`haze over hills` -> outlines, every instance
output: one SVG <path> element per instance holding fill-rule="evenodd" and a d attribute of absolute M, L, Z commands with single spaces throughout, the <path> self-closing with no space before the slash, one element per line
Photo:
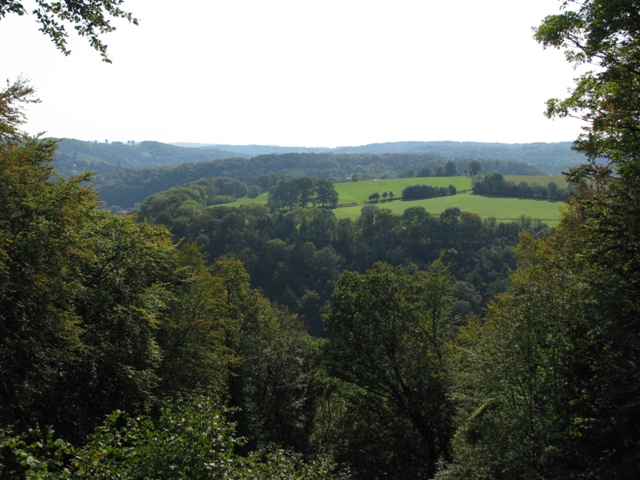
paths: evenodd
<path fill-rule="evenodd" d="M 153 141 L 133 142 L 94 142 L 71 139 L 62 139 L 54 156 L 57 160 L 53 165 L 61 175 L 66 176 L 92 170 L 98 174 L 117 171 L 127 168 L 142 168 L 168 166 L 186 163 L 199 163 L 205 161 L 242 156 L 233 152 L 210 149 L 204 150 L 177 146 Z"/>
<path fill-rule="evenodd" d="M 514 144 L 446 141 L 430 142 L 409 141 L 401 142 L 378 143 L 360 146 L 348 146 L 332 148 L 322 147 L 293 147 L 266 145 L 237 145 L 180 143 L 171 144 L 149 141 L 134 143 L 113 142 L 109 143 L 88 142 L 71 139 L 65 139 L 60 142 L 58 151 L 55 156 L 58 160 L 55 166 L 60 173 L 64 175 L 90 170 L 100 173 L 117 171 L 123 168 L 142 168 L 174 165 L 235 157 L 252 158 L 257 156 L 289 153 L 346 154 L 429 154 L 454 159 L 505 160 L 521 162 L 531 165 L 551 175 L 560 175 L 570 167 L 584 163 L 587 158 L 571 149 L 572 142 Z"/>
<path fill-rule="evenodd" d="M 399 142 L 376 143 L 359 146 L 344 146 L 332 148 L 324 147 L 290 147 L 267 145 L 194 144 L 184 143 L 175 145 L 198 149 L 224 151 L 233 152 L 241 156 L 253 156 L 269 154 L 298 153 L 328 153 L 357 154 L 361 153 L 376 154 L 403 153 L 430 154 L 455 159 L 474 159 L 509 160 L 526 163 L 535 166 L 551 175 L 560 175 L 569 168 L 582 163 L 586 160 L 585 156 L 576 152 L 571 149 L 572 142 L 545 143 L 541 142 L 521 144 L 444 141 L 405 141 Z"/>

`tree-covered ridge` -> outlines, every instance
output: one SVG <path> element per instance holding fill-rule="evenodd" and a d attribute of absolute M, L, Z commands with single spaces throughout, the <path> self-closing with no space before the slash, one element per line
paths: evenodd
<path fill-rule="evenodd" d="M 229 158 L 240 155 L 229 152 L 211 149 L 204 151 L 196 149 L 188 149 L 153 141 L 145 141 L 139 142 L 129 141 L 125 143 L 116 141 L 110 142 L 89 142 L 70 139 L 64 139 L 58 142 L 58 148 L 54 154 L 56 171 L 63 176 L 77 175 L 89 171 L 99 174 L 119 171 L 123 169 L 168 166 L 186 163 L 195 163 L 224 158 Z"/>
<path fill-rule="evenodd" d="M 456 282 L 455 287 L 456 299 L 453 308 L 455 314 L 479 313 L 488 300 L 506 287 L 508 271 L 516 266 L 513 249 L 518 242 L 518 232 L 524 228 L 540 234 L 547 226 L 523 216 L 518 222 L 498 223 L 492 218 L 482 219 L 476 214 L 450 208 L 439 216 L 431 215 L 422 207 L 407 208 L 402 215 L 395 215 L 382 204 L 365 206 L 357 220 L 337 219 L 332 210 L 317 208 L 297 208 L 286 212 L 272 211 L 265 205 L 253 204 L 237 207 L 217 206 L 193 214 L 156 202 L 153 196 L 142 204 L 140 218 L 153 223 L 160 223 L 171 229 L 175 239 L 198 243 L 211 258 L 230 255 L 241 260 L 249 273 L 252 285 L 259 288 L 271 300 L 283 305 L 304 318 L 310 331 L 317 335 L 323 332 L 320 316 L 339 276 L 345 270 L 364 272 L 379 260 L 396 265 L 408 264 L 425 265 L 437 259 L 442 251 Z"/>
<path fill-rule="evenodd" d="M 220 177 L 236 178 L 250 185 L 258 185 L 265 192 L 283 178 L 307 176 L 327 179 L 336 182 L 359 179 L 390 178 L 413 176 L 419 171 L 427 167 L 434 172 L 438 172 L 438 167 L 443 168 L 449 160 L 459 173 L 466 171 L 469 161 L 465 160 L 452 161 L 445 158 L 428 155 L 400 154 L 377 155 L 361 154 L 285 154 L 260 156 L 251 159 L 234 158 L 196 163 L 189 163 L 167 167 L 136 169 L 126 169 L 97 176 L 95 180 L 95 185 L 100 199 L 110 205 L 118 205 L 124 208 L 131 208 L 136 203 L 141 203 L 146 197 L 172 187 L 199 180 Z M 533 167 L 518 162 L 485 160 L 482 164 L 485 172 L 498 171 L 504 174 L 539 175 L 544 174 Z"/>
<path fill-rule="evenodd" d="M 640 475 L 640 370 L 640 307 L 638 300 L 640 261 L 640 164 L 637 122 L 640 106 L 634 89 L 638 84 L 638 6 L 630 1 L 567 0 L 562 14 L 546 18 L 537 35 L 545 45 L 567 48 L 570 61 L 594 61 L 600 69 L 581 78 L 566 100 L 550 102 L 550 114 L 582 115 L 591 123 L 577 145 L 591 160 L 568 175 L 576 187 L 559 228 L 554 232 L 523 219 L 519 224 L 499 225 L 453 208 L 436 218 L 417 207 L 395 217 L 387 209 L 369 205 L 355 222 L 334 220 L 331 209 L 297 209 L 271 213 L 266 206 L 206 209 L 196 215 L 170 217 L 173 232 L 97 209 L 96 194 L 85 186 L 86 175 L 67 179 L 56 176 L 50 163 L 56 143 L 22 136 L 19 103 L 32 92 L 24 83 L 0 96 L 0 475 L 4 478 L 301 478 L 510 480 L 515 479 L 637 479 Z M 318 289 L 294 299 L 320 315 L 331 337 L 317 340 L 305 332 L 298 317 L 270 303 L 261 291 L 252 288 L 250 276 L 240 260 L 250 269 L 292 292 L 306 275 L 330 293 L 330 303 L 317 305 Z M 485 310 L 466 308 L 485 287 L 503 290 Z M 339 251 L 354 262 L 331 278 Z M 517 269 L 507 257 L 520 234 Z M 218 187 L 204 182 L 200 196 Z"/>
<path fill-rule="evenodd" d="M 370 144 L 366 145 L 330 148 L 312 148 L 251 145 L 247 146 L 231 145 L 216 145 L 198 146 L 202 148 L 212 148 L 232 152 L 238 155 L 252 157 L 260 155 L 292 153 L 381 154 L 404 153 L 415 154 L 428 154 L 450 158 L 461 159 L 502 160 L 511 160 L 528 164 L 536 167 L 552 175 L 560 175 L 571 167 L 579 165 L 585 161 L 585 156 L 571 149 L 572 142 L 511 144 L 474 142 L 436 141 L 402 141 Z"/>
<path fill-rule="evenodd" d="M 483 143 L 477 142 L 394 142 L 353 147 L 321 148 L 266 146 L 213 145 L 199 148 L 188 148 L 180 144 L 172 145 L 149 141 L 138 142 L 128 141 L 124 143 L 116 141 L 106 142 L 102 140 L 89 142 L 72 139 L 62 139 L 59 144 L 59 148 L 55 156 L 58 160 L 56 168 L 61 174 L 68 175 L 72 172 L 81 173 L 89 169 L 98 173 L 114 171 L 124 167 L 143 168 L 164 165 L 175 165 L 188 162 L 193 163 L 222 158 L 251 158 L 268 155 L 303 154 L 366 155 L 387 155 L 394 154 L 425 155 L 460 160 L 477 159 L 483 161 L 488 160 L 513 161 L 530 165 L 547 174 L 560 175 L 571 167 L 581 164 L 585 161 L 585 156 L 571 149 L 571 142 L 518 144 Z M 463 172 L 462 164 L 458 163 L 459 172 Z M 492 169 L 486 169 L 487 174 Z"/>

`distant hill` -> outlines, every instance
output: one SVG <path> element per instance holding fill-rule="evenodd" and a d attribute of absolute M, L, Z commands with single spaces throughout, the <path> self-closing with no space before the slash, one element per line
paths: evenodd
<path fill-rule="evenodd" d="M 133 143 L 111 142 L 90 142 L 71 139 L 62 139 L 55 157 L 59 160 L 54 164 L 58 172 L 64 176 L 89 170 L 99 173 L 115 172 L 125 168 L 141 168 L 178 165 L 184 163 L 199 163 L 205 161 L 236 157 L 249 158 L 265 155 L 280 155 L 289 153 L 306 154 L 364 154 L 373 155 L 396 154 L 414 154 L 429 155 L 461 160 L 477 159 L 482 160 L 497 160 L 522 162 L 535 167 L 550 175 L 560 175 L 569 168 L 585 162 L 585 157 L 571 149 L 571 142 L 515 144 L 468 142 L 420 142 L 416 141 L 379 143 L 360 146 L 349 146 L 332 148 L 320 147 L 290 147 L 266 145 L 215 145 L 188 143 L 176 144 L 168 144 L 152 141 Z"/>
<path fill-rule="evenodd" d="M 127 168 L 140 168 L 166 166 L 188 163 L 197 163 L 210 160 L 242 156 L 236 153 L 222 151 L 217 149 L 200 149 L 188 148 L 152 141 L 146 141 L 135 143 L 112 142 L 108 143 L 82 141 L 73 139 L 64 139 L 59 142 L 58 149 L 54 156 L 57 160 L 54 165 L 58 173 L 64 176 L 81 173 L 89 170 L 99 173 L 115 172 Z"/>
<path fill-rule="evenodd" d="M 189 145 L 200 150 L 220 150 L 234 153 L 239 156 L 250 156 L 291 153 L 333 153 L 362 154 L 381 154 L 404 153 L 436 155 L 453 159 L 506 160 L 521 162 L 534 166 L 550 175 L 560 175 L 569 168 L 586 162 L 585 156 L 576 152 L 571 149 L 572 142 L 515 144 L 495 143 L 439 141 L 427 142 L 413 141 L 399 142 L 377 143 L 360 146 L 328 148 L 324 147 L 291 147 L 248 145 L 244 146 L 221 144 L 210 145 L 200 144 L 181 144 L 185 146 Z"/>
<path fill-rule="evenodd" d="M 413 175 L 424 166 L 431 168 L 454 159 L 459 173 L 464 172 L 470 159 L 479 159 L 483 164 L 485 173 L 495 170 L 505 174 L 535 175 L 546 174 L 560 175 L 569 168 L 584 162 L 585 158 L 572 150 L 570 142 L 554 143 L 510 144 L 466 142 L 398 142 L 373 144 L 356 147 L 316 148 L 249 145 L 245 146 L 184 144 L 190 147 L 150 141 L 125 143 L 119 142 L 103 143 L 64 139 L 59 144 L 54 166 L 61 175 L 68 176 L 90 170 L 96 172 L 95 183 L 101 198 L 110 205 L 119 205 L 126 208 L 144 200 L 148 195 L 197 179 L 223 176 L 246 180 L 272 174 L 281 177 L 308 175 L 342 181 L 354 175 L 361 180 L 376 178 L 393 178 Z"/>
<path fill-rule="evenodd" d="M 342 182 L 348 179 L 358 179 L 362 180 L 380 178 L 413 177 L 422 167 L 427 167 L 435 171 L 436 167 L 445 165 L 450 159 L 436 155 L 399 153 L 389 154 L 289 153 L 262 155 L 248 159 L 239 157 L 195 163 L 186 163 L 178 165 L 139 169 L 122 169 L 118 171 L 103 173 L 96 176 L 95 183 L 101 199 L 109 205 L 118 205 L 124 208 L 129 208 L 152 194 L 204 178 L 228 177 L 241 180 L 250 184 L 271 184 L 281 178 L 304 175 L 326 178 L 334 182 Z M 506 175 L 545 175 L 539 169 L 523 163 L 505 160 L 481 160 L 485 172 L 498 171 Z M 464 172 L 469 160 L 453 160 L 459 173 Z M 261 177 L 270 177 L 273 181 L 261 181 Z"/>

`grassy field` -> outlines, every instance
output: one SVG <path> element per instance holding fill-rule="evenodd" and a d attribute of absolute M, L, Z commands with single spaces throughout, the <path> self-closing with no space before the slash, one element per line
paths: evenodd
<path fill-rule="evenodd" d="M 334 212 L 337 218 L 357 218 L 363 205 L 367 202 L 369 196 L 374 193 L 393 192 L 395 200 L 391 202 L 378 202 L 378 208 L 389 208 L 394 214 L 401 214 L 408 208 L 415 206 L 422 206 L 431 214 L 438 215 L 447 208 L 457 207 L 461 210 L 479 214 L 482 218 L 495 217 L 500 223 L 515 220 L 522 214 L 535 219 L 539 219 L 550 225 L 555 225 L 561 217 L 560 209 L 564 206 L 564 202 L 554 202 L 543 200 L 538 200 L 476 196 L 471 194 L 471 179 L 467 177 L 430 177 L 426 178 L 414 178 L 392 179 L 338 183 L 334 185 L 339 195 L 339 205 L 357 204 L 336 208 Z M 443 186 L 454 185 L 458 191 L 458 195 L 409 202 L 400 200 L 403 189 L 415 184 L 424 184 L 432 186 Z M 505 176 L 505 180 L 511 180 L 517 183 L 523 181 L 545 185 L 554 180 L 561 189 L 566 187 L 565 177 Z M 243 198 L 226 206 L 236 206 L 253 203 L 267 204 L 268 193 L 264 193 L 255 199 Z"/>
<path fill-rule="evenodd" d="M 468 191 L 457 195 L 424 200 L 408 201 L 395 200 L 391 202 L 381 202 L 377 204 L 379 208 L 387 208 L 396 214 L 401 214 L 408 208 L 416 206 L 422 206 L 431 214 L 438 215 L 448 208 L 457 207 L 461 210 L 479 214 L 482 218 L 495 217 L 500 223 L 515 220 L 521 215 L 541 220 L 549 225 L 554 226 L 560 219 L 561 213 L 560 209 L 564 206 L 564 202 L 553 202 L 540 200 L 488 197 L 472 195 Z M 349 218 L 354 219 L 358 216 L 363 205 L 337 208 L 333 211 L 337 218 Z"/>
<path fill-rule="evenodd" d="M 426 178 L 407 178 L 363 181 L 338 183 L 334 185 L 339 197 L 339 204 L 358 203 L 363 203 L 367 201 L 370 195 L 374 193 L 393 192 L 395 198 L 400 198 L 404 189 L 409 186 L 421 184 L 425 185 L 441 187 L 447 187 L 453 184 L 459 192 L 471 189 L 471 179 L 467 177 L 428 177 Z"/>
<path fill-rule="evenodd" d="M 266 192 L 255 198 L 251 198 L 245 197 L 241 198 L 234 202 L 230 203 L 224 204 L 224 206 L 228 206 L 235 207 L 248 204 L 256 204 L 254 203 L 263 204 L 267 204 L 268 198 L 268 192 Z"/>

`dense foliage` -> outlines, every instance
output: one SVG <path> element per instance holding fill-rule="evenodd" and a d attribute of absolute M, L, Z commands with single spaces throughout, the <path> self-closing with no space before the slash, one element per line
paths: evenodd
<path fill-rule="evenodd" d="M 457 192 L 456 188 L 452 185 L 448 187 L 436 187 L 418 184 L 406 187 L 402 193 L 402 200 L 409 201 L 413 200 L 433 198 L 438 197 L 451 195 L 455 195 Z"/>
<path fill-rule="evenodd" d="M 14 105 L 1 111 L 18 113 L 0 117 L 3 135 L 0 144 L 0 475 L 4 478 L 115 478 L 173 478 L 177 468 L 184 477 L 216 478 L 224 471 L 229 478 L 251 478 L 254 471 L 268 475 L 327 476 L 326 463 L 308 463 L 288 451 L 308 452 L 319 384 L 319 345 L 302 328 L 298 319 L 272 305 L 258 292 L 250 288 L 248 275 L 237 260 L 217 259 L 209 269 L 201 250 L 194 246 L 173 244 L 169 231 L 99 210 L 95 193 L 85 185 L 86 176 L 63 179 L 55 174 L 50 163 L 56 143 L 22 136 L 17 129 L 23 119 Z M 32 92 L 22 83 L 17 95 L 3 95 L 16 103 Z M 216 396 L 217 401 L 201 400 L 202 392 Z"/>
<path fill-rule="evenodd" d="M 418 206 L 396 216 L 384 208 L 368 205 L 356 221 L 336 220 L 330 209 L 296 208 L 284 213 L 256 205 L 173 212 L 165 217 L 173 231 L 98 210 L 96 195 L 84 185 L 87 177 L 60 178 L 49 163 L 57 144 L 21 135 L 21 101 L 30 101 L 31 88 L 20 80 L 0 94 L 0 475 L 4 478 L 263 478 L 632 479 L 640 477 L 640 371 L 640 308 L 637 295 L 640 282 L 640 160 L 637 153 L 640 104 L 634 94 L 638 78 L 637 6 L 632 1 L 567 0 L 564 13 L 546 18 L 536 34 L 545 45 L 569 47 L 569 60 L 595 62 L 600 69 L 581 78 L 566 100 L 550 102 L 550 113 L 582 115 L 591 122 L 576 145 L 591 161 L 568 174 L 577 185 L 559 229 L 552 231 L 530 221 L 501 225 L 452 208 L 435 218 Z M 271 303 L 264 294 L 298 310 L 308 320 L 321 313 L 329 339 L 309 337 L 298 317 Z M 215 183 L 197 183 L 175 194 L 209 196 Z M 154 199 L 156 222 L 170 206 Z M 519 233 L 518 264 L 507 282 Z M 484 311 L 481 305 L 500 290 Z"/>
<path fill-rule="evenodd" d="M 637 25 L 640 19 L 637 2 L 588 0 L 564 2 L 562 14 L 548 16 L 535 33 L 542 45 L 566 49 L 567 60 L 578 64 L 591 63 L 598 67 L 580 77 L 566 100 L 550 100 L 548 114 L 577 116 L 587 121 L 584 132 L 574 146 L 589 157 L 589 164 L 570 170 L 568 178 L 579 185 L 556 235 L 536 240 L 528 237 L 521 247 L 522 263 L 513 278 L 513 286 L 489 310 L 485 325 L 468 328 L 461 346 L 461 416 L 454 463 L 442 472 L 442 478 L 558 478 L 639 478 L 640 432 L 637 401 L 640 383 L 637 366 L 640 357 L 638 291 L 640 266 L 638 221 L 640 165 L 637 122 L 640 117 L 640 104 L 637 96 L 640 50 Z"/>
<path fill-rule="evenodd" d="M 487 195 L 518 198 L 530 198 L 556 201 L 559 200 L 568 200 L 570 193 L 570 189 L 561 189 L 555 182 L 551 181 L 546 185 L 542 185 L 537 183 L 529 185 L 528 182 L 523 181 L 516 185 L 514 182 L 505 180 L 502 174 L 498 172 L 493 172 L 483 177 L 474 179 L 473 184 L 473 193 L 481 195 Z"/>
<path fill-rule="evenodd" d="M 269 194 L 268 204 L 272 209 L 279 210 L 291 210 L 295 208 L 305 208 L 309 205 L 323 207 L 335 207 L 338 202 L 338 194 L 330 180 L 304 176 L 281 181 L 276 185 L 270 189 Z"/>
<path fill-rule="evenodd" d="M 505 288 L 508 272 L 516 266 L 512 248 L 518 243 L 518 233 L 523 227 L 538 233 L 546 228 L 540 223 L 523 217 L 518 222 L 498 223 L 492 218 L 482 220 L 478 215 L 453 208 L 448 209 L 439 216 L 430 215 L 423 207 L 410 207 L 401 215 L 394 215 L 386 208 L 376 205 L 365 206 L 357 220 L 337 219 L 332 210 L 318 208 L 296 209 L 286 212 L 272 212 L 266 206 L 254 204 L 237 207 L 220 206 L 203 210 L 199 213 L 174 217 L 161 212 L 155 219 L 171 229 L 176 241 L 180 239 L 201 245 L 211 259 L 229 254 L 241 260 L 250 275 L 252 284 L 262 290 L 266 296 L 303 316 L 314 334 L 323 332 L 320 316 L 339 276 L 344 269 L 363 272 L 379 261 L 397 265 L 412 263 L 426 265 L 437 259 L 442 251 L 456 281 L 456 299 L 454 310 L 456 314 L 479 313 L 482 306 L 495 294 Z M 145 201 L 141 211 L 146 211 Z"/>
<path fill-rule="evenodd" d="M 426 154 L 387 154 L 383 155 L 361 154 L 292 154 L 262 155 L 251 159 L 241 158 L 233 158 L 163 167 L 136 169 L 123 169 L 99 175 L 95 178 L 95 185 L 100 199 L 110 205 L 118 205 L 124 208 L 132 208 L 134 204 L 143 202 L 146 197 L 173 187 L 200 180 L 221 177 L 235 178 L 249 185 L 256 185 L 266 192 L 281 179 L 305 176 L 321 178 L 337 182 L 352 180 L 364 180 L 378 178 L 395 178 L 411 172 L 410 176 L 415 176 L 415 172 L 427 166 L 435 172 L 440 165 L 441 177 L 448 159 Z M 540 175 L 545 173 L 528 165 L 511 161 L 500 161 L 482 160 L 485 171 L 499 171 L 505 175 L 514 174 Z M 469 160 L 457 160 L 457 171 L 465 171 Z"/>
<path fill-rule="evenodd" d="M 372 155 L 395 154 L 429 155 L 449 159 L 456 159 L 457 172 L 462 173 L 467 170 L 469 159 L 484 162 L 489 161 L 486 173 L 496 169 L 496 161 L 509 161 L 527 164 L 551 175 L 560 175 L 565 171 L 584 162 L 587 157 L 571 149 L 571 142 L 516 144 L 465 142 L 395 142 L 348 147 L 325 148 L 247 145 L 214 145 L 198 148 L 187 148 L 155 142 L 136 142 L 130 139 L 124 143 L 112 140 L 108 143 L 102 140 L 90 142 L 63 138 L 55 155 L 57 161 L 55 167 L 60 173 L 66 176 L 72 172 L 74 162 L 76 173 L 83 173 L 85 168 L 99 173 L 127 167 L 141 168 L 186 163 L 193 163 L 221 158 L 251 158 L 263 155 L 278 155 L 290 153 L 307 154 L 365 154 Z M 479 173 L 466 172 L 471 176 Z M 129 164 L 129 159 L 136 164 Z"/>
<path fill-rule="evenodd" d="M 239 155 L 213 149 L 189 149 L 153 141 L 144 141 L 140 142 L 130 141 L 125 143 L 118 141 L 105 142 L 101 141 L 88 142 L 71 139 L 64 139 L 58 143 L 58 148 L 54 155 L 56 159 L 55 168 L 58 173 L 66 177 L 91 171 L 99 175 L 104 173 L 115 172 L 125 169 L 154 168 L 164 166 L 169 166 L 186 163 L 196 163 L 227 158 L 240 157 Z"/>
<path fill-rule="evenodd" d="M 162 223 L 168 223 L 169 219 L 195 215 L 208 206 L 230 203 L 247 196 L 256 197 L 261 193 L 262 189 L 256 185 L 248 185 L 238 180 L 224 177 L 220 177 L 213 179 L 203 179 L 151 195 L 143 203 L 140 207 L 141 213 L 145 218 L 156 219 Z M 118 209 L 118 206 L 112 206 L 110 210 Z"/>
<path fill-rule="evenodd" d="M 450 350 L 447 340 L 452 331 L 450 311 L 452 291 L 451 279 L 443 263 L 439 259 L 425 270 L 409 272 L 379 262 L 365 273 L 345 272 L 340 278 L 333 293 L 331 305 L 324 319 L 333 340 L 329 345 L 327 359 L 331 371 L 346 387 L 343 394 L 344 411 L 335 421 L 335 427 L 343 438 L 331 449 L 336 459 L 352 466 L 359 478 L 378 478 L 389 475 L 395 478 L 428 478 L 435 473 L 438 461 L 447 461 L 450 457 L 450 441 L 453 433 L 450 379 L 446 371 Z M 339 431 L 351 428 L 356 421 L 358 432 Z M 390 442 L 396 446 L 391 452 L 387 447 Z"/>

